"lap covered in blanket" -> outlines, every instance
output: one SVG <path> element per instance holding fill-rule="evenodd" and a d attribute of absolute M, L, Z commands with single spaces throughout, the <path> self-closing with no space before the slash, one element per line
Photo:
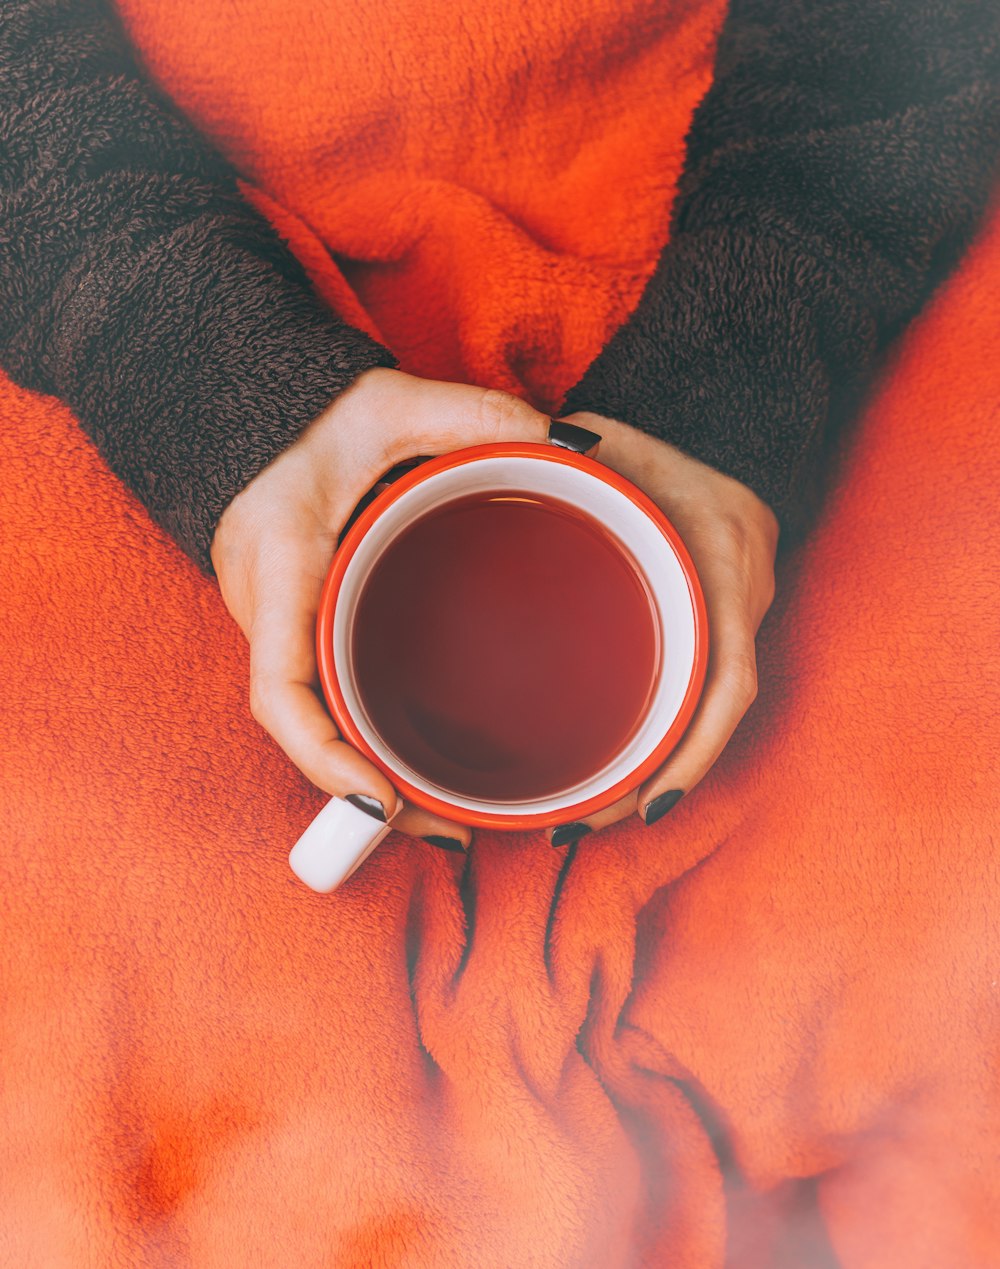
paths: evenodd
<path fill-rule="evenodd" d="M 759 633 L 761 696 L 706 781 L 650 830 L 633 820 L 558 853 L 538 834 L 479 833 L 467 860 L 393 833 L 340 892 L 317 896 L 290 874 L 286 852 L 323 801 L 248 716 L 246 650 L 217 593 L 118 486 L 63 407 L 0 382 L 3 532 L 0 544 L 0 930 L 0 1260 L 14 1265 L 659 1266 L 983 1266 L 997 1262 L 998 879 L 995 849 L 997 725 L 997 403 L 1000 398 L 1000 218 L 994 215 L 957 271 L 901 341 L 860 421 L 842 438 L 831 496 L 809 539 L 781 561 L 776 604 Z M 546 192 L 517 180 L 515 137 L 506 148 L 506 186 L 472 154 L 438 156 L 439 121 L 330 107 L 330 87 L 395 100 L 370 66 L 365 84 L 345 84 L 332 37 L 330 79 L 290 74 L 288 49 L 259 26 L 192 39 L 199 20 L 224 25 L 232 11 L 165 13 L 135 4 L 126 11 L 152 71 L 244 169 L 248 192 L 290 238 L 332 304 L 390 341 L 408 370 L 514 388 L 551 407 L 633 302 L 651 268 L 687 121 L 707 81 L 718 10 L 682 6 L 616 80 L 623 102 L 643 100 L 627 77 L 672 74 L 674 106 L 622 111 L 574 169 L 544 149 Z M 620 156 L 654 117 L 658 167 L 633 180 Z M 407 183 L 394 185 L 343 138 L 368 137 L 370 156 L 392 136 Z M 601 244 L 586 209 L 602 169 L 621 163 Z M 528 94 L 522 116 L 543 149 L 553 111 Z M 325 147 L 316 144 L 320 101 L 338 119 Z M 279 67 L 297 91 L 267 110 Z M 214 79 L 196 52 L 214 47 Z"/>

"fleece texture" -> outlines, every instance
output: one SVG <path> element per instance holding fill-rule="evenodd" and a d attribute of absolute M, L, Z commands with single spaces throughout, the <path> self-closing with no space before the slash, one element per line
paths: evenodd
<path fill-rule="evenodd" d="M 69 403 L 108 464 L 204 571 L 212 573 L 209 549 L 216 523 L 231 499 L 354 379 L 368 367 L 397 365 L 392 352 L 340 318 L 314 291 L 300 262 L 241 194 L 235 171 L 141 74 L 112 4 L 91 0 L 14 0 L 0 9 L 0 245 L 0 363 L 16 381 Z"/>
<path fill-rule="evenodd" d="M 781 558 L 777 599 L 759 634 L 761 694 L 711 775 L 650 830 L 634 820 L 555 852 L 540 834 L 479 833 L 467 859 L 392 833 L 340 892 L 317 896 L 289 873 L 287 850 L 324 802 L 248 716 L 246 648 L 214 588 L 110 472 L 69 408 L 4 378 L 0 383 L 0 664 L 0 1262 L 32 1269 L 138 1266 L 525 1269 L 980 1269 L 1000 1263 L 998 869 L 995 845 L 1000 698 L 996 488 L 1000 487 L 1000 206 L 994 204 L 970 249 L 897 343 L 854 427 L 838 432 L 829 460 L 830 494 L 809 535 Z M 469 378 L 556 402 L 603 348 L 655 270 L 689 122 L 710 81 L 722 6 L 608 3 L 441 7 L 397 3 L 393 40 L 381 10 L 260 1 L 222 6 L 133 0 L 125 18 L 152 76 L 245 175 L 244 192 L 292 244 L 321 297 L 417 373 Z"/>
<path fill-rule="evenodd" d="M 504 10 L 481 26 L 436 6 L 388 5 L 379 32 L 351 12 L 237 3 L 199 22 L 196 42 L 183 4 L 176 29 L 167 26 L 174 5 L 123 5 L 149 66 L 143 68 L 109 0 L 11 0 L 0 12 L 0 201 L 5 229 L 0 266 L 0 363 L 18 382 L 68 402 L 112 469 L 207 573 L 213 529 L 228 501 L 359 373 L 405 355 L 412 366 L 525 394 L 544 409 L 587 409 L 644 428 L 749 485 L 777 512 L 787 537 L 805 528 L 818 496 L 823 445 L 851 414 L 884 348 L 967 245 L 987 197 L 1000 144 L 1000 10 L 988 0 L 733 0 L 723 15 L 713 80 L 694 116 L 685 152 L 674 131 L 705 82 L 706 52 L 699 6 L 635 3 L 615 12 L 593 0 L 551 21 Z M 315 294 L 295 254 L 240 195 L 239 172 L 310 222 L 344 265 L 354 293 Z M 412 64 L 395 46 L 432 49 Z M 234 59 L 248 53 L 253 76 L 240 75 Z"/>

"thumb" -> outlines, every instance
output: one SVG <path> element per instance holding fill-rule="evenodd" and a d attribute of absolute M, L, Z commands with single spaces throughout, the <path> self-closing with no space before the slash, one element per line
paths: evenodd
<path fill-rule="evenodd" d="M 570 424 L 557 422 L 514 394 L 501 390 L 462 385 L 447 385 L 451 390 L 446 393 L 440 391 L 441 385 L 428 382 L 425 387 L 431 391 L 418 394 L 410 424 L 411 443 L 416 443 L 419 453 L 440 454 L 468 446 L 504 442 L 554 443 L 581 453 L 594 454 L 600 441 L 597 434 Z"/>

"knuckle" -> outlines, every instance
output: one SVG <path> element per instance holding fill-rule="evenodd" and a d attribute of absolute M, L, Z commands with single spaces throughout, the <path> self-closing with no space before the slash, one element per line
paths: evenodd
<path fill-rule="evenodd" d="M 370 428 L 365 441 L 369 449 L 365 456 L 365 466 L 368 473 L 383 474 L 399 463 L 421 452 L 430 438 L 430 432 L 423 419 L 414 415 L 392 420 L 392 426 L 380 425 Z"/>
<path fill-rule="evenodd" d="M 249 692 L 249 703 L 251 715 L 258 723 L 265 727 L 273 711 L 273 687 L 270 680 L 260 675 L 251 677 Z"/>
<path fill-rule="evenodd" d="M 736 699 L 747 708 L 755 699 L 758 692 L 758 680 L 755 657 L 752 650 L 744 650 L 732 658 L 725 673 L 725 681 Z"/>
<path fill-rule="evenodd" d="M 529 408 L 525 402 L 511 393 L 498 389 L 486 389 L 480 398 L 478 420 L 479 428 L 485 440 L 493 440 L 502 438 L 510 424 L 524 415 Z"/>

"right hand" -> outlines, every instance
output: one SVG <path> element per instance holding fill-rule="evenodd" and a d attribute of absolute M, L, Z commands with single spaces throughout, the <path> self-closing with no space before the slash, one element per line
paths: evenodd
<path fill-rule="evenodd" d="M 225 604 L 250 642 L 250 711 L 312 783 L 333 796 L 360 795 L 378 800 L 394 827 L 415 836 L 451 839 L 453 849 L 468 848 L 470 828 L 402 802 L 387 776 L 341 738 L 323 702 L 315 656 L 315 624 L 321 590 L 341 532 L 357 503 L 385 472 L 409 458 L 442 453 L 472 445 L 502 441 L 546 442 L 551 420 L 515 396 L 495 390 L 419 378 L 394 370 L 379 368 L 366 371 L 233 499 L 218 522 L 210 553 Z"/>

